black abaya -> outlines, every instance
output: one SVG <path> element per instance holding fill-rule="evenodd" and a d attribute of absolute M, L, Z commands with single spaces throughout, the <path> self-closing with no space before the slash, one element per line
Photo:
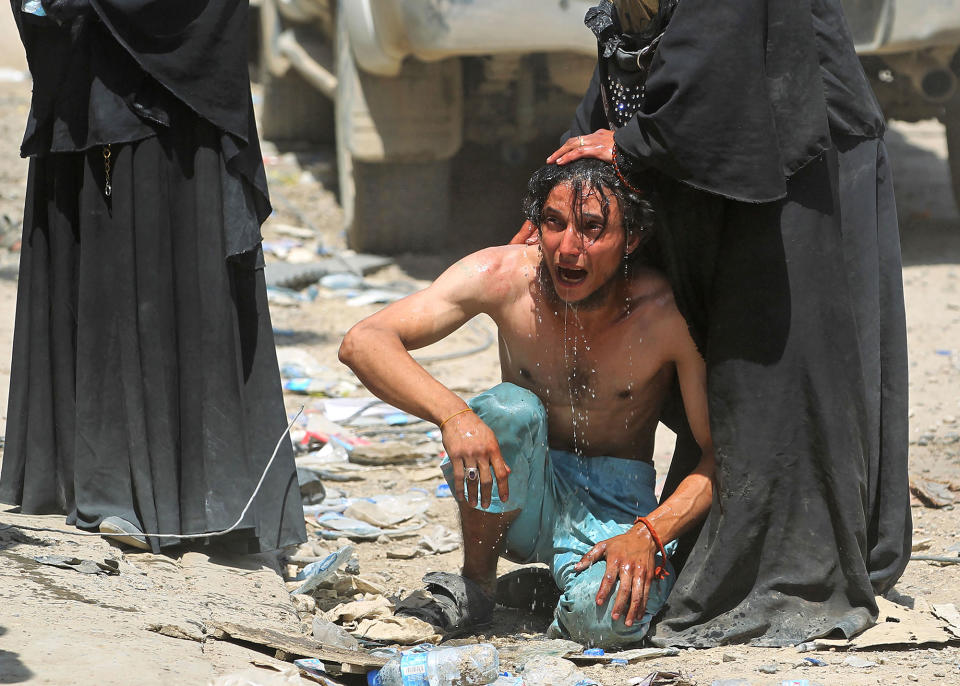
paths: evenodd
<path fill-rule="evenodd" d="M 286 425 L 259 249 L 259 225 L 268 207 L 249 103 L 248 84 L 237 98 L 249 141 L 208 121 L 141 70 L 131 54 L 105 44 L 112 36 L 99 21 L 68 37 L 66 27 L 38 24 L 21 28 L 32 66 L 54 83 L 37 81 L 24 152 L 31 155 L 24 225 L 5 453 L 0 478 L 0 501 L 19 504 L 29 513 L 63 512 L 78 526 L 95 530 L 106 516 L 122 517 L 148 533 L 199 534 L 225 529 L 237 519 L 252 493 Z M 284 441 L 260 491 L 239 527 L 221 541 L 240 551 L 270 550 L 301 542 L 306 536 L 290 442 Z M 75 63 L 85 65 L 87 90 L 73 86 L 56 94 L 55 64 L 43 63 L 41 48 L 58 45 L 86 51 Z M 107 196 L 103 144 L 110 142 L 111 195 Z M 154 550 L 178 540 L 148 538 Z M 114 61 L 90 57 L 114 50 Z"/>
<path fill-rule="evenodd" d="M 653 61 L 641 110 L 615 134 L 617 145 L 654 188 L 660 258 L 706 363 L 711 432 L 717 461 L 716 499 L 701 530 L 686 541 L 688 557 L 651 639 L 659 645 L 712 646 L 746 641 L 758 645 L 790 645 L 839 630 L 848 636 L 867 628 L 878 615 L 874 597 L 894 585 L 909 559 L 911 523 L 907 485 L 907 358 L 898 230 L 881 117 L 858 64 L 836 0 L 754 0 L 737 4 L 679 0 Z M 600 67 L 571 127 L 570 136 L 609 127 L 602 41 Z M 700 457 L 696 444 L 682 427 L 664 494 L 665 498 Z"/>

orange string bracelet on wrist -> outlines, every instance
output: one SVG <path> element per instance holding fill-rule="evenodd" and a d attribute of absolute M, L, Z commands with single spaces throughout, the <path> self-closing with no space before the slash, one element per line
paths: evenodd
<path fill-rule="evenodd" d="M 653 576 L 657 579 L 663 579 L 670 575 L 665 566 L 667 557 L 663 544 L 660 539 L 651 522 L 645 517 L 636 517 L 634 525 L 641 523 L 646 527 L 652 538 L 659 550 L 663 563 L 655 568 Z"/>
<path fill-rule="evenodd" d="M 464 413 L 473 411 L 470 407 L 463 409 L 452 414 L 442 421 L 438 426 L 439 429 L 442 429 L 445 424 L 452 419 L 457 416 Z"/>

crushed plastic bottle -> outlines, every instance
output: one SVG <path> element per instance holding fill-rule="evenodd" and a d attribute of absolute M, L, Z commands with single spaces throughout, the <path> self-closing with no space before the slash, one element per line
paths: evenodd
<path fill-rule="evenodd" d="M 46 16 L 46 12 L 42 5 L 41 0 L 23 0 L 21 7 L 22 12 L 39 16 Z"/>
<path fill-rule="evenodd" d="M 367 673 L 367 686 L 484 686 L 497 681 L 500 676 L 498 652 L 492 644 L 479 644 L 445 648 L 436 648 L 432 646 L 422 646 L 403 652 L 378 670 Z"/>

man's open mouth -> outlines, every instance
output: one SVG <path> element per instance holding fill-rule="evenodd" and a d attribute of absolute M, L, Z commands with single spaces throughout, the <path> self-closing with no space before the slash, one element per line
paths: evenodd
<path fill-rule="evenodd" d="M 557 265 L 557 277 L 559 282 L 567 286 L 573 286 L 583 282 L 587 278 L 588 272 L 583 269 L 575 267 L 562 267 Z"/>

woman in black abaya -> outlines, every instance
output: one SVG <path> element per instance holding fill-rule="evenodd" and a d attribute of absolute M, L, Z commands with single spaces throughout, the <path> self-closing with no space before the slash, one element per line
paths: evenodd
<path fill-rule="evenodd" d="M 246 76 L 246 2 L 223 0 L 43 0 L 43 12 L 27 13 L 21 0 L 11 0 L 34 80 L 34 95 L 21 153 L 30 157 L 5 452 L 0 480 L 0 499 L 31 513 L 62 512 L 80 528 L 127 534 L 119 540 L 156 551 L 177 539 L 142 537 L 138 533 L 199 534 L 225 529 L 236 520 L 254 489 L 286 424 L 263 277 L 259 225 L 270 211 Z M 285 441 L 246 517 L 224 542 L 241 551 L 269 550 L 297 543 L 306 537 L 290 443 Z"/>
<path fill-rule="evenodd" d="M 616 163 L 621 176 L 654 191 L 662 263 L 707 364 L 709 408 L 717 465 L 717 499 L 697 538 L 688 542 L 689 556 L 651 640 L 657 644 L 703 646 L 748 642 L 759 645 L 789 645 L 837 631 L 850 636 L 869 626 L 878 616 L 874 596 L 891 588 L 909 560 L 911 523 L 907 485 L 907 361 L 898 229 L 880 112 L 858 61 L 837 0 L 605 0 L 587 14 L 586 24 L 598 35 L 599 65 L 564 144 L 548 159 L 562 164 L 588 155 Z M 664 496 L 697 461 L 696 446 L 682 430 Z"/>

